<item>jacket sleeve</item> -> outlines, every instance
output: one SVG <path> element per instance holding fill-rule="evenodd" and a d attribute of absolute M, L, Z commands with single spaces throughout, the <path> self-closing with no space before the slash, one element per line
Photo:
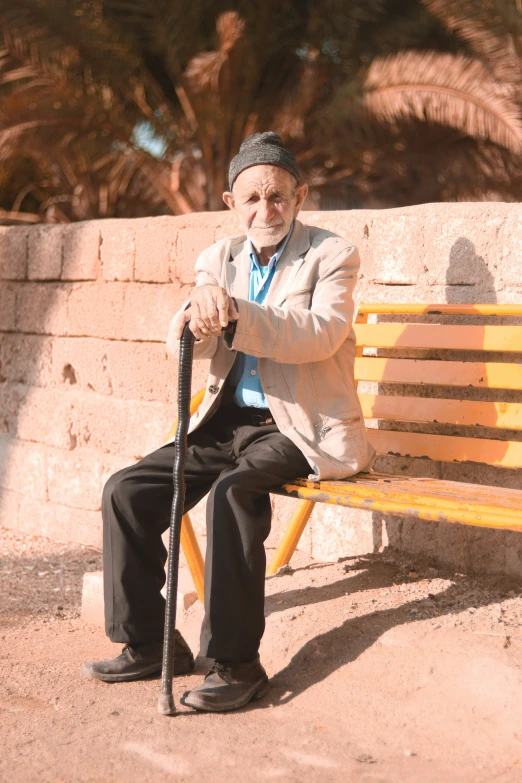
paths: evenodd
<path fill-rule="evenodd" d="M 291 306 L 289 297 L 286 308 L 263 305 L 237 298 L 239 315 L 233 340 L 226 342 L 228 348 L 261 358 L 266 358 L 283 363 L 292 364 L 306 363 L 324 360 L 335 354 L 351 331 L 354 312 L 353 292 L 360 263 L 358 251 L 355 247 L 347 247 L 337 254 L 326 267 L 311 294 L 309 309 Z"/>

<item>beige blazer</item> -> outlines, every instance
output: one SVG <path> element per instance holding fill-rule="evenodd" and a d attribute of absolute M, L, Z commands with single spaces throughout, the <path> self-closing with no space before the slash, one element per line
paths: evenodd
<path fill-rule="evenodd" d="M 204 399 L 190 421 L 189 433 L 201 425 L 218 406 L 221 394 L 238 350 L 259 358 L 259 378 L 271 412 L 278 427 L 302 451 L 313 471 L 308 478 L 313 480 L 342 479 L 369 467 L 375 452 L 369 444 L 354 381 L 355 336 L 352 325 L 354 313 L 353 292 L 360 263 L 357 249 L 342 238 L 320 228 L 306 226 L 296 220 L 293 233 L 280 259 L 263 305 L 248 301 L 250 261 L 245 237 L 223 239 L 204 251 L 196 261 L 196 285 L 212 284 L 221 286 L 238 301 L 239 318 L 232 342 L 228 346 L 222 336 L 213 336 L 194 344 L 194 359 L 212 359 Z M 178 353 L 179 345 L 170 326 L 166 347 L 173 354 Z"/>

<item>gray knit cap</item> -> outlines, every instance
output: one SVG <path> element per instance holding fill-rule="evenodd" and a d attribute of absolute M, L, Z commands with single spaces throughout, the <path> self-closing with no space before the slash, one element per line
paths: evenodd
<path fill-rule="evenodd" d="M 283 146 L 283 142 L 279 135 L 271 131 L 253 134 L 242 143 L 238 154 L 232 159 L 229 169 L 229 186 L 231 191 L 238 175 L 247 168 L 258 165 L 272 165 L 286 169 L 299 183 L 300 179 L 298 166 L 295 156 Z"/>

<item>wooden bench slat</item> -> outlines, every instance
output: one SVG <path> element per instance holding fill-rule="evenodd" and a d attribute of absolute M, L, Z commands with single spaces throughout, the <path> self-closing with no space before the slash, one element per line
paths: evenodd
<path fill-rule="evenodd" d="M 469 461 L 507 468 L 517 468 L 522 467 L 522 443 L 520 442 L 451 436 L 372 429 L 367 429 L 368 437 L 378 454 L 384 455 L 389 454 L 411 457 L 423 457 L 438 461 L 449 462 L 464 462 Z"/>
<path fill-rule="evenodd" d="M 449 386 L 509 389 L 517 390 L 522 389 L 522 366 L 518 364 L 409 359 L 403 359 L 372 357 L 355 357 L 355 380 L 408 384 Z"/>
<path fill-rule="evenodd" d="M 517 352 L 522 350 L 522 326 L 485 326 L 422 324 L 388 324 L 355 324 L 354 327 L 358 345 L 366 347 L 427 349 L 470 350 L 499 351 Z"/>
<path fill-rule="evenodd" d="M 460 315 L 512 316 L 522 316 L 522 305 L 512 304 L 454 304 L 450 303 L 436 304 L 429 304 L 385 303 L 373 304 L 361 303 L 357 309 L 358 314 L 381 314 L 385 313 L 400 314 L 437 314 Z"/>
<path fill-rule="evenodd" d="M 307 479 L 300 479 L 290 483 L 315 489 L 318 485 L 326 494 L 333 495 L 358 493 L 370 500 L 383 496 L 400 500 L 411 496 L 416 498 L 416 502 L 431 505 L 436 503 L 440 506 L 458 509 L 468 509 L 472 503 L 474 509 L 498 515 L 521 517 L 520 508 L 522 491 L 507 488 L 423 477 L 398 476 L 394 474 L 378 473 L 361 473 L 341 481 L 324 481 L 316 483 Z"/>
<path fill-rule="evenodd" d="M 461 426 L 478 426 L 522 430 L 522 404 L 514 403 L 490 402 L 432 398 L 406 397 L 382 395 L 359 394 L 364 418 L 417 422 L 454 424 Z"/>
<path fill-rule="evenodd" d="M 522 492 L 461 482 L 416 478 L 410 479 L 379 474 L 360 474 L 355 477 L 339 482 L 313 482 L 301 480 L 284 485 L 278 493 L 316 502 L 323 502 L 395 515 L 410 516 L 437 522 L 451 522 L 518 531 L 522 533 L 522 516 L 520 512 Z"/>

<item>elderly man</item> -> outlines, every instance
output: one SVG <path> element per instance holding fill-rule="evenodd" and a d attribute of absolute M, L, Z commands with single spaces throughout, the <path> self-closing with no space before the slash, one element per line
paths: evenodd
<path fill-rule="evenodd" d="M 191 419 L 188 439 L 185 512 L 207 494 L 207 545 L 205 575 L 205 615 L 201 633 L 201 654 L 216 661 L 204 681 L 181 700 L 199 710 L 227 711 L 264 696 L 269 682 L 257 654 L 264 629 L 265 542 L 271 527 L 270 491 L 284 483 L 307 475 L 312 479 L 342 479 L 367 467 L 372 459 L 354 381 L 353 291 L 359 266 L 357 250 L 338 235 L 302 224 L 296 219 L 308 191 L 300 181 L 296 160 L 275 133 L 267 132 L 247 138 L 229 167 L 230 191 L 222 195 L 227 206 L 235 211 L 246 235 L 220 241 L 202 253 L 196 263 L 197 280 L 188 302 L 173 318 L 167 341 L 168 349 L 175 354 L 186 321 L 196 338 L 194 358 L 212 360 L 203 403 Z M 108 479 L 103 498 L 106 633 L 113 641 L 127 643 L 120 657 L 84 665 L 84 674 L 110 682 L 141 678 L 160 670 L 165 607 L 160 587 L 164 586 L 166 552 L 160 536 L 169 526 L 175 444 L 171 442 Z M 193 669 L 192 652 L 177 633 L 175 673 L 185 673 Z"/>

